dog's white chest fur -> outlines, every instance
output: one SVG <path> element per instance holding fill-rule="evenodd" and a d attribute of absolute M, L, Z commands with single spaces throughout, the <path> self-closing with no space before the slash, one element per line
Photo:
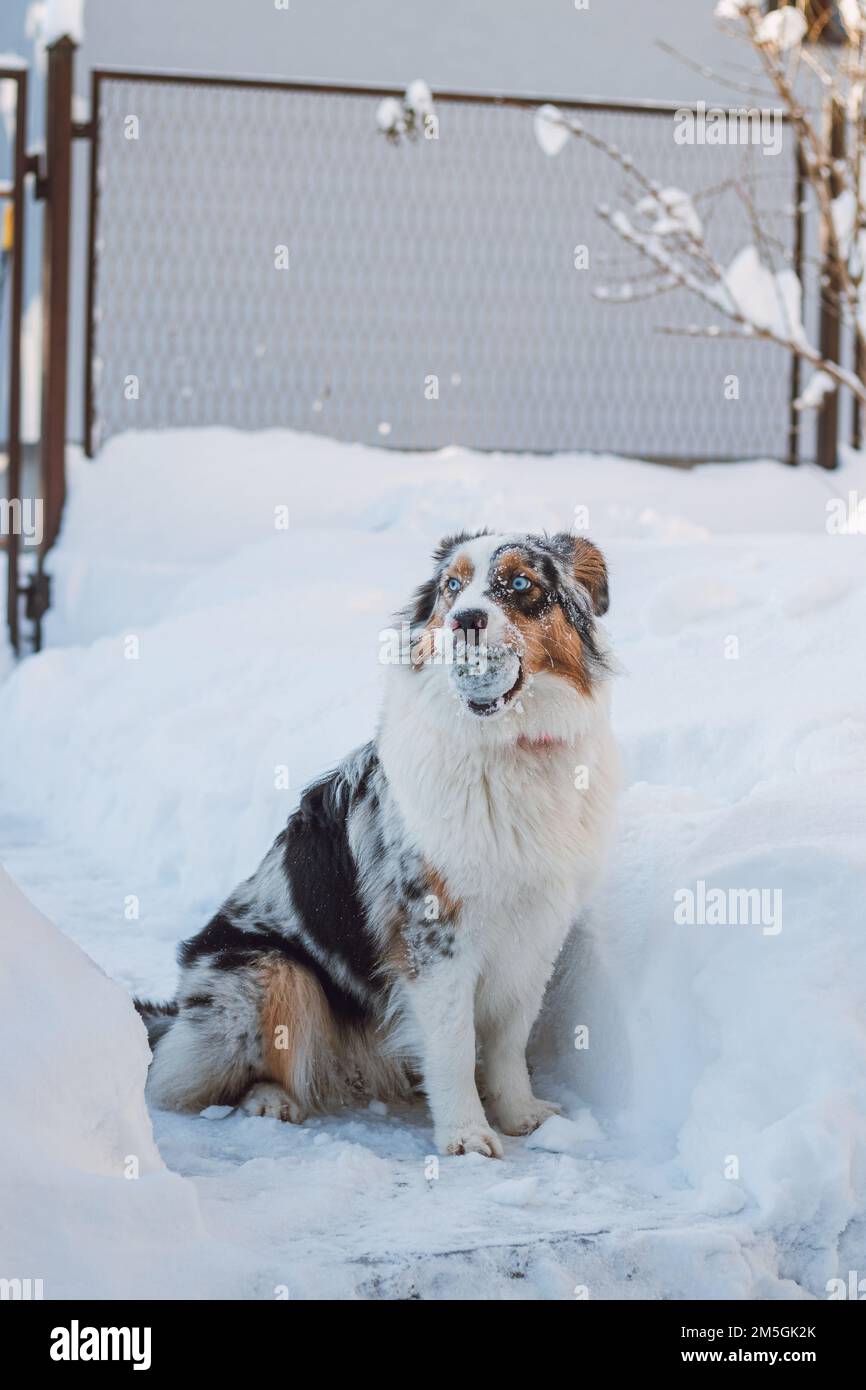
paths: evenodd
<path fill-rule="evenodd" d="M 591 887 L 601 863 L 618 773 L 617 755 L 610 732 L 607 691 L 603 689 L 594 700 L 577 703 L 558 681 L 548 690 L 540 680 L 537 715 L 528 696 L 510 728 L 504 720 L 490 730 L 490 738 L 479 744 L 476 727 L 465 728 L 466 716 L 454 709 L 449 726 L 430 715 L 406 681 L 395 682 L 386 704 L 379 739 L 380 756 L 403 820 L 417 848 L 467 906 L 477 901 L 486 905 L 489 920 L 496 916 L 489 909 L 534 896 L 540 904 L 556 905 L 563 919 L 569 919 Z"/>
<path fill-rule="evenodd" d="M 421 973 L 407 997 L 406 1020 L 430 1076 L 438 1093 L 437 1131 L 447 1151 L 502 1152 L 484 1117 L 474 1086 L 475 1038 L 480 1040 L 488 1110 L 507 1133 L 524 1133 L 539 1124 L 556 1109 L 533 1095 L 526 1072 L 525 1045 L 559 951 L 592 890 L 604 860 L 618 780 L 618 759 L 609 721 L 609 690 L 601 683 L 587 699 L 555 675 L 538 674 L 518 704 L 487 724 L 460 713 L 439 673 L 401 671 L 390 679 L 378 739 L 379 756 L 407 838 L 457 904 L 444 962 Z"/>

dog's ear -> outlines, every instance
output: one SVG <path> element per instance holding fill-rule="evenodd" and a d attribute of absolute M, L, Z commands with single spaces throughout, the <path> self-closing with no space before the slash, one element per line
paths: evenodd
<path fill-rule="evenodd" d="M 409 608 L 409 619 L 413 627 L 426 624 L 433 612 L 439 590 L 438 576 L 434 575 L 416 590 Z"/>
<path fill-rule="evenodd" d="M 434 574 L 416 589 L 408 609 L 410 620 L 413 626 L 424 625 L 431 616 L 438 596 L 440 567 L 457 544 L 462 540 L 464 536 L 455 534 L 443 537 L 433 550 L 432 559 L 435 569 Z"/>
<path fill-rule="evenodd" d="M 554 547 L 570 566 L 575 580 L 586 589 L 590 596 L 594 612 L 598 616 L 603 616 L 609 608 L 609 594 L 607 566 L 601 551 L 590 541 L 583 537 L 576 537 L 567 533 L 559 533 L 551 539 Z"/>
<path fill-rule="evenodd" d="M 601 551 L 586 538 L 578 537 L 575 541 L 574 566 L 575 577 L 588 591 L 592 600 L 594 612 L 598 616 L 603 616 L 609 609 L 609 587 L 607 566 Z"/>

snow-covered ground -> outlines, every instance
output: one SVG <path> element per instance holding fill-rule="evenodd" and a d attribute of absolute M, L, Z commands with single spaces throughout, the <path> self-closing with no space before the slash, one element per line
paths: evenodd
<path fill-rule="evenodd" d="M 0 1276 L 43 1277 L 46 1296 L 595 1298 L 602 1297 L 823 1297 L 828 1278 L 866 1267 L 866 535 L 837 534 L 827 503 L 866 495 L 866 459 L 852 456 L 835 476 L 768 463 L 674 471 L 610 458 L 477 457 L 461 450 L 411 457 L 290 435 L 200 431 L 117 437 L 94 465 L 73 458 L 65 530 L 53 562 L 56 598 L 45 653 L 24 661 L 0 688 L 0 856 L 22 891 L 71 943 L 0 881 L 6 937 L 2 1008 L 5 1228 L 0 1238 Z M 432 1135 L 424 1106 L 388 1114 L 380 1107 L 292 1126 L 230 1114 L 152 1116 L 161 1167 L 141 1098 L 144 1038 L 130 1005 L 81 955 L 79 946 L 125 990 L 170 995 L 176 942 L 197 929 L 235 881 L 252 870 L 306 783 L 373 732 L 380 684 L 379 631 L 428 569 L 428 553 L 441 533 L 466 525 L 561 529 L 575 522 L 606 550 L 611 576 L 610 632 L 622 663 L 613 710 L 627 774 L 619 835 L 602 901 L 566 956 L 533 1045 L 536 1066 L 566 1115 L 529 1140 L 507 1139 L 505 1161 L 444 1157 L 431 1167 Z M 732 905 L 734 890 L 763 889 L 762 915 L 748 925 L 683 924 L 676 907 L 701 882 Z"/>

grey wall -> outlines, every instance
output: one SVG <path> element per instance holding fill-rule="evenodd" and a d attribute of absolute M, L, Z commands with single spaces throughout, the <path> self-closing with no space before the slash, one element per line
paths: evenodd
<path fill-rule="evenodd" d="M 715 0 L 589 0 L 589 10 L 576 11 L 573 0 L 356 0 L 290 0 L 289 11 L 277 10 L 270 0 L 87 0 L 83 66 L 93 63 L 162 68 L 170 67 L 242 74 L 402 83 L 419 74 L 435 85 L 583 97 L 680 99 L 717 95 L 706 82 L 654 46 L 657 39 L 666 39 L 702 63 L 724 63 L 733 44 L 722 36 L 712 16 Z"/>

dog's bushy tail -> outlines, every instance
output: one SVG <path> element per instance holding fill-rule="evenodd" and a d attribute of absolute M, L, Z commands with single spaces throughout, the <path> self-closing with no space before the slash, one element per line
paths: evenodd
<path fill-rule="evenodd" d="M 175 1001 L 160 1004 L 134 998 L 133 1003 L 146 1027 L 150 1046 L 152 1051 L 158 1042 L 171 1027 L 178 1013 L 178 1005 Z"/>

